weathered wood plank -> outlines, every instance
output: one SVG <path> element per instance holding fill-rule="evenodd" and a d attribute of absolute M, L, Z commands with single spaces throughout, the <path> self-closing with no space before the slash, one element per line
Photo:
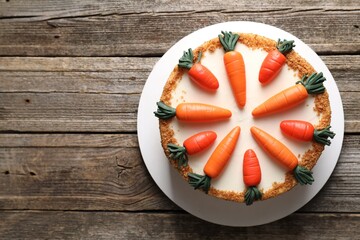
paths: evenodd
<path fill-rule="evenodd" d="M 360 129 L 358 128 L 360 124 L 359 125 L 360 113 L 360 108 L 359 104 L 360 100 L 360 96 L 359 92 L 340 92 L 341 96 L 344 110 L 345 126 L 345 132 L 349 132 L 358 133 Z"/>
<path fill-rule="evenodd" d="M 0 56 L 128 56 L 161 55 L 166 51 L 176 42 L 183 37 L 200 28 L 221 22 L 243 20 L 261 22 L 280 27 L 298 37 L 319 53 L 360 53 L 360 39 L 356 37 L 359 33 L 359 10 L 343 11 L 339 10 L 333 11 L 328 11 L 321 9 L 313 9 L 297 10 L 291 9 L 283 11 L 277 11 L 266 14 L 257 11 L 251 12 L 235 11 L 231 8 L 223 11 L 198 12 L 194 11 L 176 12 L 178 13 L 166 12 L 159 14 L 150 13 L 132 14 L 114 14 L 105 16 L 71 17 L 61 18 L 39 21 L 30 18 L 6 19 L 0 22 Z"/>
<path fill-rule="evenodd" d="M 127 14 L 143 12 L 153 13 L 195 11 L 199 12 L 212 11 L 237 11 L 248 12 L 259 11 L 263 12 L 276 11 L 286 11 L 293 8 L 297 10 L 308 9 L 338 10 L 351 9 L 355 9 L 358 4 L 357 0 L 327 1 L 296 1 L 289 6 L 287 0 L 269 0 L 258 2 L 255 1 L 250 3 L 245 0 L 233 1 L 229 0 L 219 1 L 212 1 L 200 0 L 195 3 L 191 0 L 175 1 L 169 1 L 165 4 L 152 1 L 107 1 L 87 0 L 85 4 L 79 1 L 64 1 L 58 0 L 56 1 L 38 0 L 30 2 L 25 0 L 9 1 L 0 2 L 0 17 L 32 17 L 38 19 L 44 19 L 74 16 L 95 15 L 100 14 L 104 15 L 111 14 Z"/>
<path fill-rule="evenodd" d="M 136 135 L 132 134 L 0 134 L 0 147 L 3 148 L 15 147 L 24 148 L 65 148 L 110 148 L 137 148 L 139 147 Z"/>
<path fill-rule="evenodd" d="M 104 72 L 125 73 L 126 70 L 136 73 L 138 70 L 140 75 L 145 71 L 151 70 L 156 62 L 161 58 L 157 57 L 145 57 L 141 58 L 129 57 L 58 57 L 54 58 L 50 57 L 0 57 L 0 71 L 5 72 L 9 71 L 20 72 L 40 72 L 44 73 L 49 72 L 98 72 L 102 73 Z M 340 55 L 339 59 L 341 59 Z"/>
<path fill-rule="evenodd" d="M 291 239 L 314 239 L 325 240 L 334 239 L 338 240 L 351 239 L 360 235 L 358 224 L 360 220 L 360 214 L 293 214 L 283 219 L 269 224 L 248 228 L 235 228 L 217 225 L 203 221 L 185 213 L 180 214 L 164 213 L 132 213 L 110 212 L 46 212 L 36 211 L 20 212 L 0 212 L 0 216 L 3 221 L 0 222 L 0 238 L 11 239 L 21 239 L 25 238 L 34 239 L 128 239 L 237 239 L 247 239 L 251 238 L 270 239 L 275 237 L 280 240 Z"/>
<path fill-rule="evenodd" d="M 66 132 L 73 131 L 77 132 L 82 131 L 109 132 L 109 131 L 118 132 L 131 132 L 136 131 L 136 124 L 137 110 L 140 94 L 87 94 L 65 93 L 49 93 L 45 94 L 39 93 L 0 93 L 0 131 L 14 130 L 17 131 L 55 131 Z"/>
<path fill-rule="evenodd" d="M 360 82 L 355 77 L 360 75 L 360 55 L 353 55 L 355 56 L 347 55 L 340 55 L 338 56 L 320 56 L 330 71 L 332 75 L 336 82 L 340 92 L 360 92 Z"/>
<path fill-rule="evenodd" d="M 136 135 L 112 134 L 95 134 L 91 135 L 81 134 L 0 134 L 0 187 L 0 209 L 74 210 L 117 210 L 121 211 L 164 210 L 174 210 L 178 209 L 171 201 L 167 199 L 154 183 L 146 169 L 139 151 Z M 357 161 L 360 151 L 360 135 L 345 135 L 343 149 L 337 166 L 329 181 L 316 197 L 300 211 L 309 212 L 359 212 L 360 190 L 360 166 Z"/>
<path fill-rule="evenodd" d="M 1 73 L 0 80 L 0 92 L 40 92 L 45 93 L 52 92 L 75 93 L 124 93 L 128 94 L 141 93 L 143 87 L 147 78 L 156 62 L 159 58 L 82 58 L 19 58 L 5 57 L 0 59 L 0 69 Z"/>
<path fill-rule="evenodd" d="M 0 160 L 0 209 L 53 209 L 72 210 L 76 209 L 87 210 L 135 210 L 172 209 L 176 208 L 161 192 L 153 182 L 142 161 L 138 148 L 131 148 L 14 148 L 0 148 L 1 155 Z"/>

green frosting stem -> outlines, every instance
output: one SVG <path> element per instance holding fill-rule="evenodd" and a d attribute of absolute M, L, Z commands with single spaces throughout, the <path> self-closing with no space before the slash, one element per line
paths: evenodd
<path fill-rule="evenodd" d="M 294 46 L 295 48 L 294 42 L 293 40 L 287 41 L 289 40 L 284 39 L 282 42 L 279 38 L 276 46 L 279 51 L 284 55 L 290 52 L 293 48 Z"/>
<path fill-rule="evenodd" d="M 306 89 L 309 94 L 318 94 L 323 93 L 325 92 L 325 88 L 323 84 L 324 81 L 326 81 L 326 78 L 324 77 L 322 72 L 318 73 L 315 73 L 311 74 L 308 78 L 305 74 L 300 81 L 296 82 L 298 84 L 302 84 Z"/>
<path fill-rule="evenodd" d="M 176 109 L 169 106 L 160 101 L 161 102 L 157 102 L 157 104 L 158 108 L 156 112 L 154 112 L 155 116 L 161 119 L 169 119 L 175 116 L 176 116 Z"/>
<path fill-rule="evenodd" d="M 250 205 L 256 200 L 257 200 L 261 199 L 262 195 L 262 194 L 257 187 L 253 186 L 250 187 L 249 186 L 245 194 L 245 201 L 246 205 Z"/>
<path fill-rule="evenodd" d="M 177 161 L 179 169 L 181 167 L 186 167 L 188 162 L 188 157 L 186 152 L 186 148 L 182 146 L 179 146 L 171 143 L 167 145 L 167 147 L 170 153 L 170 158 L 171 158 Z"/>
<path fill-rule="evenodd" d="M 238 34 L 234 34 L 231 32 L 226 32 L 222 31 L 221 33 L 224 35 L 219 34 L 218 37 L 223 47 L 226 52 L 233 51 L 234 51 L 236 44 L 239 38 L 239 36 Z"/>
<path fill-rule="evenodd" d="M 205 193 L 208 193 L 209 189 L 210 189 L 211 179 L 209 176 L 205 175 L 201 175 L 194 173 L 188 173 L 189 184 L 195 188 L 193 189 L 201 189 L 205 191 Z"/>
<path fill-rule="evenodd" d="M 313 136 L 315 141 L 328 146 L 332 143 L 331 142 L 328 138 L 334 139 L 335 133 L 331 131 L 330 130 L 331 126 L 329 126 L 324 129 L 320 130 L 315 130 L 314 132 L 314 136 Z"/>
<path fill-rule="evenodd" d="M 294 170 L 294 175 L 296 179 L 301 185 L 305 185 L 307 184 L 311 185 L 314 181 L 313 177 L 312 176 L 312 172 L 309 170 L 303 167 L 298 165 Z"/>
<path fill-rule="evenodd" d="M 179 60 L 178 66 L 184 68 L 190 69 L 192 67 L 193 63 L 193 53 L 191 48 L 189 48 L 187 52 L 185 50 L 183 54 L 183 55 Z"/>
<path fill-rule="evenodd" d="M 178 66 L 183 68 L 190 69 L 193 65 L 194 57 L 193 52 L 191 48 L 189 48 L 187 52 L 185 50 L 183 54 L 183 55 L 179 60 Z M 202 55 L 202 52 L 199 52 L 198 59 L 197 58 L 197 63 L 199 63 L 201 59 Z"/>

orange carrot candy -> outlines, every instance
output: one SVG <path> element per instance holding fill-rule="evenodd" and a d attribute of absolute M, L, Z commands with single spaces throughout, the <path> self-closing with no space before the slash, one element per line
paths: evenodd
<path fill-rule="evenodd" d="M 237 105 L 241 108 L 245 106 L 246 100 L 246 83 L 245 66 L 242 54 L 238 51 L 234 51 L 236 44 L 239 38 L 239 34 L 234 34 L 231 32 L 226 32 L 222 31 L 223 36 L 221 33 L 218 37 L 223 47 L 226 52 L 224 55 L 224 61 L 225 67 L 230 83 Z"/>
<path fill-rule="evenodd" d="M 335 133 L 331 131 L 330 130 L 331 126 L 329 126 L 323 129 L 315 129 L 313 125 L 310 123 L 305 121 L 297 120 L 285 120 L 280 123 L 280 127 L 283 133 L 295 139 L 302 141 L 311 141 L 313 140 L 319 143 L 330 146 L 331 142 L 328 138 L 334 139 Z"/>
<path fill-rule="evenodd" d="M 178 167 L 184 166 L 183 167 L 187 166 L 188 159 L 188 155 L 192 155 L 200 152 L 204 150 L 210 146 L 216 139 L 217 138 L 217 134 L 215 132 L 211 131 L 204 131 L 196 134 L 188 138 L 183 142 L 183 146 L 181 146 L 171 143 L 168 144 L 167 147 L 170 153 L 170 157 L 178 162 Z"/>
<path fill-rule="evenodd" d="M 184 68 L 189 69 L 188 74 L 190 79 L 204 89 L 211 91 L 214 91 L 218 89 L 219 85 L 217 78 L 214 75 L 210 70 L 201 64 L 200 63 L 202 52 L 199 53 L 198 58 L 196 63 L 193 63 L 193 59 L 194 57 L 191 48 L 190 48 L 187 53 L 185 50 L 183 55 L 179 60 L 179 62 L 178 66 Z"/>
<path fill-rule="evenodd" d="M 311 185 L 314 180 L 312 176 L 312 172 L 304 167 L 298 165 L 298 160 L 296 156 L 282 143 L 264 131 L 256 127 L 251 127 L 251 131 L 252 135 L 256 141 L 262 148 L 262 149 L 274 159 L 275 159 L 283 166 L 289 170 L 293 172 L 296 179 L 301 185 L 307 184 Z"/>
<path fill-rule="evenodd" d="M 245 199 L 246 205 L 250 205 L 252 204 L 254 200 L 258 200 L 262 198 L 262 194 L 256 186 L 260 183 L 261 179 L 261 170 L 258 159 L 255 153 L 252 149 L 248 149 L 245 153 L 244 155 L 243 164 L 243 180 L 245 184 L 248 188 L 245 194 Z"/>
<path fill-rule="evenodd" d="M 321 72 L 319 73 L 313 73 L 310 77 L 305 76 L 293 86 L 286 89 L 276 94 L 258 106 L 251 112 L 254 117 L 261 117 L 280 112 L 285 111 L 296 106 L 305 101 L 309 94 L 319 94 L 324 92 L 325 90 L 323 83 L 326 79 Z"/>
<path fill-rule="evenodd" d="M 201 175 L 194 173 L 189 173 L 188 176 L 189 180 L 189 184 L 196 189 L 200 188 L 201 189 L 208 193 L 210 187 L 211 179 L 219 176 L 219 175 L 226 165 L 232 154 L 234 150 L 240 134 L 240 128 L 241 127 L 237 126 L 231 130 L 218 145 L 208 160 L 204 168 L 205 175 Z"/>
<path fill-rule="evenodd" d="M 285 55 L 289 52 L 295 47 L 294 42 L 295 41 L 286 41 L 288 40 L 280 41 L 280 38 L 277 43 L 276 49 L 269 52 L 265 58 L 261 66 L 259 73 L 259 79 L 260 83 L 265 84 L 270 82 L 271 81 L 279 74 L 282 67 L 285 63 L 286 59 Z"/>
<path fill-rule="evenodd" d="M 178 120 L 190 122 L 207 122 L 224 120 L 230 118 L 232 114 L 231 111 L 217 106 L 199 103 L 181 103 L 175 108 L 169 106 L 160 101 L 157 104 L 158 108 L 156 112 L 154 112 L 155 116 L 161 119 L 169 119 L 175 116 Z"/>

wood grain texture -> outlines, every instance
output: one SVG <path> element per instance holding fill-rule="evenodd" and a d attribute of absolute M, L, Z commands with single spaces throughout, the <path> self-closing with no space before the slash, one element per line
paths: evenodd
<path fill-rule="evenodd" d="M 0 62 L 0 131 L 45 132 L 135 132 L 138 103 L 142 89 L 153 67 L 159 58 L 128 58 L 116 57 L 110 58 L 78 57 L 74 58 L 10 57 L 1 57 Z M 357 77 L 360 73 L 360 56 L 338 55 L 340 56 L 321 56 L 332 73 L 341 93 L 345 112 L 345 132 L 360 132 L 360 104 L 360 97 L 359 93 L 360 85 Z"/>
<path fill-rule="evenodd" d="M 1 0 L 0 8 L 0 239 L 239 239 L 354 239 L 360 235 L 360 163 L 360 93 L 360 9 L 358 0 L 305 0 L 289 2 L 284 0 L 249 1 L 245 0 L 154 1 L 100 0 L 73 1 L 66 0 Z M 341 93 L 345 115 L 345 137 L 339 162 L 325 186 L 310 202 L 293 214 L 274 223 L 250 228 L 234 228 L 215 225 L 201 220 L 186 213 L 165 196 L 153 181 L 146 168 L 140 153 L 136 132 L 137 107 L 143 87 L 154 65 L 165 52 L 180 39 L 199 28 L 222 22 L 243 20 L 260 22 L 276 26 L 297 36 L 317 52 L 331 71 Z"/>
<path fill-rule="evenodd" d="M 154 184 L 143 163 L 138 148 L 134 147 L 102 148 L 41 148 L 1 148 L 0 165 L 0 209 L 49 209 L 72 210 L 76 209 L 89 210 L 143 210 L 166 209 L 176 209 Z"/>
<path fill-rule="evenodd" d="M 158 188 L 147 171 L 140 154 L 136 135 L 129 134 L 0 134 L 0 187 L 0 209 L 71 210 L 105 210 L 128 211 L 161 210 L 179 210 Z M 358 176 L 360 166 L 356 159 L 360 152 L 360 135 L 345 135 L 344 146 L 337 166 L 329 181 L 316 197 L 299 212 L 360 212 L 360 182 Z M 169 171 L 173 170 L 169 166 Z"/>
<path fill-rule="evenodd" d="M 148 12 L 120 14 L 114 13 L 74 17 L 70 11 L 70 16 L 60 17 L 46 20 L 27 18 L 6 18 L 0 21 L 0 56 L 160 56 L 179 40 L 195 30 L 217 23 L 231 21 L 255 21 L 276 26 L 295 35 L 302 40 L 320 54 L 343 53 L 359 54 L 360 48 L 359 27 L 359 9 L 329 10 L 316 8 L 294 9 L 290 8 L 281 11 L 267 12 L 249 11 L 242 9 L 227 8 L 223 10 L 205 11 L 190 10 L 175 12 L 164 12 L 160 13 Z M 305 27 L 301 23 L 306 19 Z M 336 29 L 336 31 L 329 31 L 329 29 Z"/>
<path fill-rule="evenodd" d="M 96 15 L 123 14 L 149 13 L 178 12 L 190 11 L 194 12 L 229 11 L 255 12 L 256 11 L 263 12 L 282 11 L 310 9 L 333 10 L 355 10 L 358 3 L 356 0 L 328 1 L 318 1 L 314 2 L 309 0 L 294 1 L 290 6 L 286 0 L 282 0 L 250 1 L 243 0 L 233 1 L 229 0 L 217 1 L 213 1 L 199 0 L 195 3 L 190 0 L 177 1 L 165 1 L 155 2 L 150 0 L 140 1 L 116 0 L 101 1 L 93 0 L 87 0 L 85 4 L 79 1 L 76 2 L 67 0 L 63 1 L 59 0 L 47 1 L 49 0 L 37 0 L 30 2 L 26 0 L 20 0 L 12 1 L 8 0 L 0 2 L 0 17 L 6 18 L 15 17 L 29 17 L 37 19 L 46 19 L 73 16 Z"/>
<path fill-rule="evenodd" d="M 0 130 L 21 131 L 42 131 L 77 132 L 81 131 L 102 132 L 132 132 L 136 131 L 136 124 L 137 110 L 140 94 L 133 95 L 119 94 L 87 94 L 65 93 L 51 93 L 47 94 L 35 93 L 2 93 L 0 96 Z"/>
<path fill-rule="evenodd" d="M 360 214 L 294 214 L 281 220 L 265 225 L 248 228 L 236 228 L 221 226 L 206 222 L 184 213 L 173 214 L 169 213 L 135 213 L 107 212 L 22 212 L 0 212 L 0 218 L 4 221 L 0 221 L 0 238 L 15 239 L 21 239 L 25 236 L 30 239 L 56 239 L 60 238 L 83 239 L 250 239 L 255 236 L 260 239 L 268 239 L 275 238 L 279 240 L 296 239 L 314 239 L 325 240 L 334 239 L 338 240 L 349 239 L 349 236 L 360 236 L 360 231 L 358 225 L 360 218 Z"/>
<path fill-rule="evenodd" d="M 141 93 L 147 78 L 155 64 L 160 58 L 136 58 L 98 57 L 53 58 L 31 57 L 27 58 L 15 57 L 2 57 L 0 60 L 0 69 L 1 73 L 0 80 L 0 92 L 45 93 L 57 92 L 62 93 L 87 93 L 110 94 L 137 94 Z"/>

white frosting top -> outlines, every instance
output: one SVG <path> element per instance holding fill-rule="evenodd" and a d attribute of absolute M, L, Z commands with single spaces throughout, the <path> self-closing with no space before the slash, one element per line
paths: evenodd
<path fill-rule="evenodd" d="M 226 73 L 223 61 L 224 50 L 220 47 L 212 53 L 208 52 L 203 53 L 203 57 L 201 63 L 209 69 L 217 78 L 219 82 L 219 87 L 217 91 L 213 93 L 205 91 L 192 82 L 186 73 L 184 74 L 172 96 L 171 105 L 175 107 L 182 102 L 197 102 L 210 104 L 229 109 L 232 113 L 232 117 L 228 120 L 214 123 L 193 123 L 181 122 L 177 120 L 171 122 L 171 126 L 174 131 L 174 136 L 180 145 L 189 137 L 201 131 L 211 130 L 217 132 L 217 138 L 214 144 L 203 152 L 195 155 L 189 156 L 189 164 L 195 173 L 203 174 L 203 168 L 211 154 L 219 143 L 227 134 L 232 129 L 236 126 L 240 126 L 241 130 L 240 136 L 233 154 L 227 165 L 219 176 L 211 181 L 211 185 L 217 189 L 240 192 L 244 191 L 245 187 L 243 181 L 242 170 L 243 158 L 244 154 L 247 149 L 252 149 L 256 152 L 260 165 L 262 173 L 262 180 L 258 187 L 265 191 L 269 190 L 274 182 L 285 182 L 285 174 L 287 170 L 273 160 L 260 148 L 251 135 L 250 127 L 256 126 L 264 130 L 285 144 L 300 160 L 302 155 L 306 150 L 311 148 L 311 143 L 300 142 L 289 139 L 282 134 L 280 128 L 280 121 L 285 120 L 294 119 L 307 121 L 317 125 L 320 116 L 313 110 L 314 104 L 314 98 L 310 96 L 305 102 L 290 110 L 285 112 L 261 118 L 254 119 L 251 113 L 254 108 L 273 95 L 284 89 L 293 85 L 299 80 L 297 73 L 285 65 L 278 76 L 271 82 L 263 87 L 258 80 L 259 70 L 263 60 L 268 55 L 266 51 L 259 49 L 253 50 L 242 44 L 238 43 L 235 50 L 242 54 L 244 59 L 246 72 L 246 87 L 247 95 L 246 104 L 243 109 L 238 108 L 233 95 Z"/>

